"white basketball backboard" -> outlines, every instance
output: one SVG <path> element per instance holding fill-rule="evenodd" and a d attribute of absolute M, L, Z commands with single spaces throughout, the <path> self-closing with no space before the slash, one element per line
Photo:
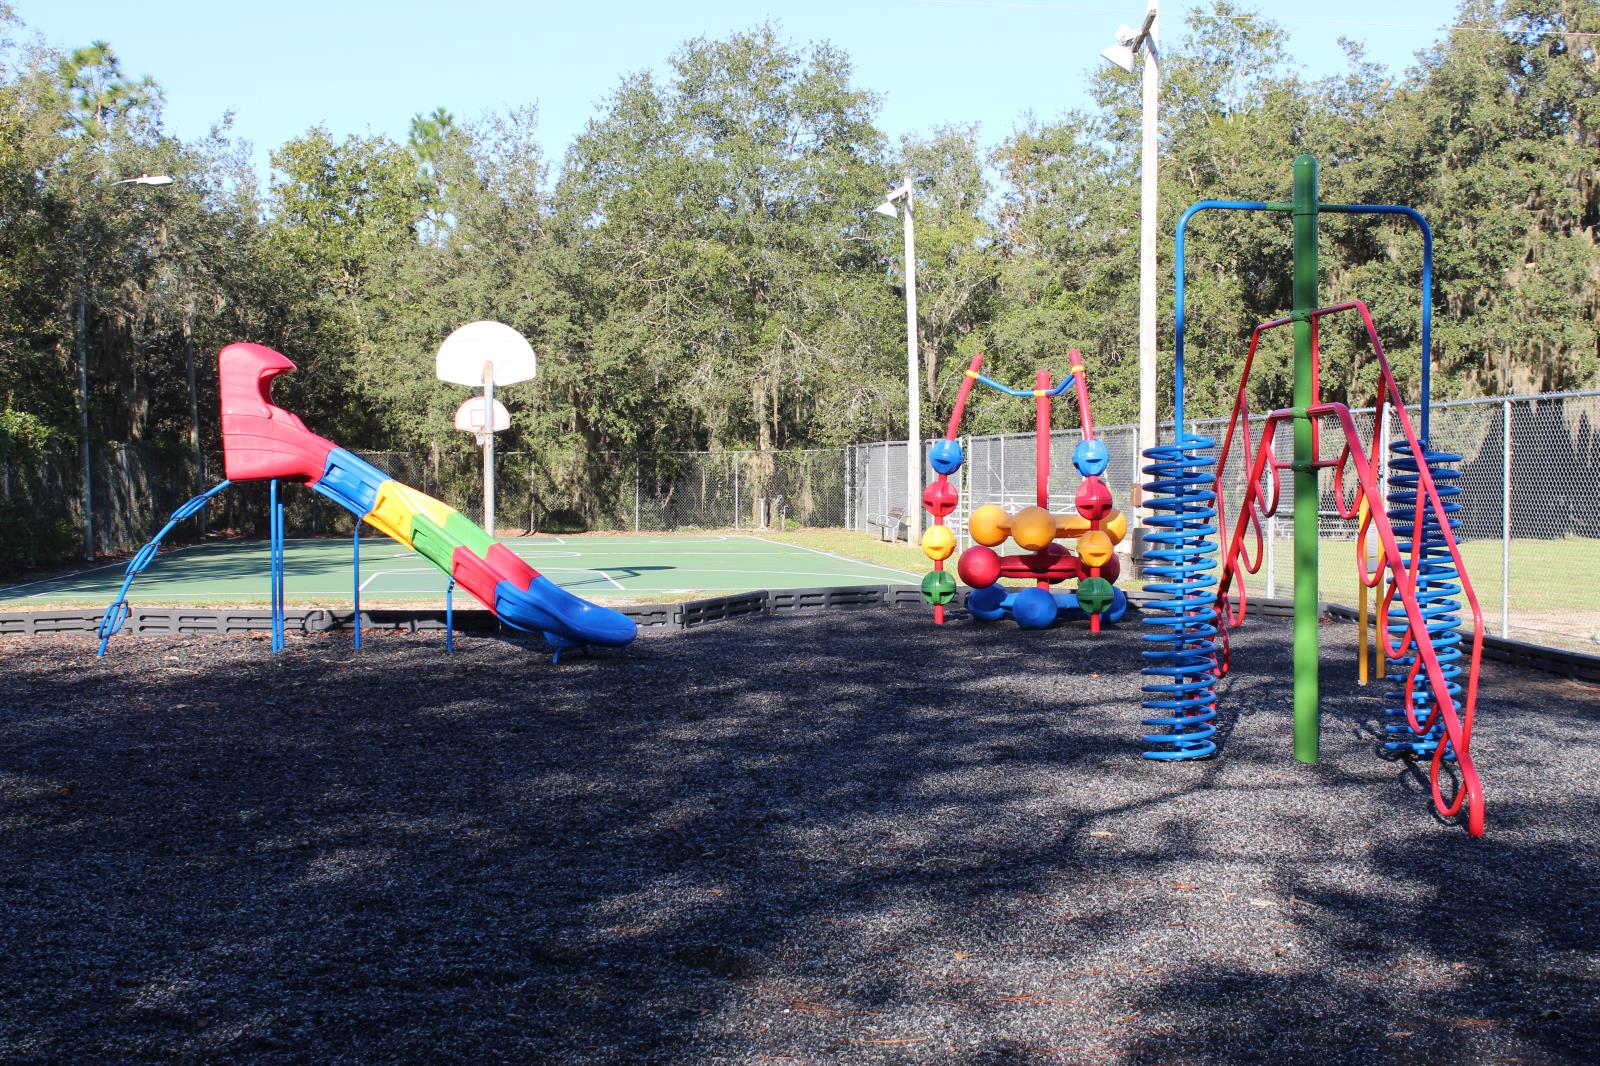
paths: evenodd
<path fill-rule="evenodd" d="M 480 433 L 484 431 L 485 400 L 481 397 L 475 397 L 462 403 L 455 414 L 454 425 L 459 430 Z M 508 408 L 498 400 L 493 400 L 493 432 L 502 432 L 510 427 L 510 418 Z"/>
<path fill-rule="evenodd" d="M 439 380 L 469 386 L 483 386 L 485 364 L 492 364 L 493 381 L 497 387 L 534 379 L 536 370 L 535 353 L 524 337 L 511 327 L 493 321 L 477 321 L 462 326 L 453 331 L 441 345 L 436 357 L 436 373 Z"/>

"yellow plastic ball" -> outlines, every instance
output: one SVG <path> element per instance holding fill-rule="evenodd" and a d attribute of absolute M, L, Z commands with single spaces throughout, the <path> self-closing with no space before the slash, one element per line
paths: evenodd
<path fill-rule="evenodd" d="M 1113 544 L 1121 542 L 1126 535 L 1127 529 L 1127 519 L 1125 514 L 1117 510 L 1113 510 L 1101 520 L 1100 529 L 1106 533 Z"/>
<path fill-rule="evenodd" d="M 1048 546 L 1055 539 L 1057 526 L 1056 518 L 1045 509 L 1037 506 L 1030 506 L 1019 511 L 1011 520 L 1011 535 L 1017 544 L 1030 551 L 1038 551 Z"/>
<path fill-rule="evenodd" d="M 928 558 L 937 561 L 949 558 L 954 552 L 956 545 L 956 539 L 950 528 L 944 525 L 935 525 L 928 528 L 922 537 L 921 546 L 924 553 Z"/>
<path fill-rule="evenodd" d="M 1086 564 L 1093 567 L 1104 566 L 1113 556 L 1113 542 L 1107 534 L 1098 530 L 1092 530 L 1078 539 L 1077 544 L 1079 558 Z"/>
<path fill-rule="evenodd" d="M 999 504 L 986 504 L 973 511 L 969 519 L 969 534 L 976 543 L 991 547 L 1001 545 L 1010 533 L 1010 518 Z"/>

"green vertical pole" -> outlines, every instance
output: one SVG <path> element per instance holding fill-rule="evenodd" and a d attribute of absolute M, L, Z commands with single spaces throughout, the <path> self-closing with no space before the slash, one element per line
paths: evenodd
<path fill-rule="evenodd" d="M 1294 558 L 1295 564 L 1293 665 L 1294 757 L 1301 762 L 1316 763 L 1319 752 L 1318 605 L 1318 477 L 1313 467 L 1313 423 L 1306 410 L 1313 404 L 1312 325 L 1309 313 L 1318 306 L 1318 171 L 1316 158 L 1305 153 L 1294 160 L 1293 200 L 1294 252 L 1293 276 L 1294 344 L 1293 424 L 1294 438 Z"/>

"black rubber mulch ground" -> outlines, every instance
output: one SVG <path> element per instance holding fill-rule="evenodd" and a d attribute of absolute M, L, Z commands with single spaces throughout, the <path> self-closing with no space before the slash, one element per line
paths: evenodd
<path fill-rule="evenodd" d="M 1489 666 L 1476 754 L 1491 798 L 1486 840 L 1436 820 L 1417 772 L 1373 757 L 1381 701 L 1353 686 L 1352 628 L 1324 626 L 1324 761 L 1307 767 L 1289 759 L 1287 622 L 1256 622 L 1237 637 L 1221 760 L 1166 766 L 1137 758 L 1138 631 L 1029 633 L 962 622 L 938 631 L 916 610 L 713 625 L 553 668 L 537 647 L 465 638 L 448 660 L 435 636 L 373 635 L 358 656 L 343 637 L 297 638 L 275 659 L 264 640 L 120 640 L 104 662 L 82 638 L 0 640 L 0 1060 L 215 1059 L 604 1062 L 1594 1062 L 1600 1029 L 1600 690 Z"/>

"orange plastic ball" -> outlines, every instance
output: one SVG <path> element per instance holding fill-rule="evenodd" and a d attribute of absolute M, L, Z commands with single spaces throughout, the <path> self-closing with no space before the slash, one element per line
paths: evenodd
<path fill-rule="evenodd" d="M 971 537 L 978 544 L 992 547 L 1003 543 L 1010 531 L 1010 518 L 999 504 L 986 504 L 973 511 L 969 519 L 968 529 Z"/>
<path fill-rule="evenodd" d="M 1019 546 L 1031 551 L 1039 551 L 1049 545 L 1055 539 L 1057 523 L 1054 516 L 1042 507 L 1031 506 L 1021 510 L 1011 520 L 1011 536 Z"/>
<path fill-rule="evenodd" d="M 1112 510 L 1101 519 L 1099 528 L 1109 536 L 1113 543 L 1120 543 L 1126 535 L 1127 529 L 1127 518 L 1124 513 L 1116 510 Z"/>
<path fill-rule="evenodd" d="M 1093 567 L 1104 566 L 1113 556 L 1113 545 L 1111 540 L 1105 533 L 1098 530 L 1092 530 L 1078 539 L 1077 545 L 1079 558 L 1087 565 Z"/>

